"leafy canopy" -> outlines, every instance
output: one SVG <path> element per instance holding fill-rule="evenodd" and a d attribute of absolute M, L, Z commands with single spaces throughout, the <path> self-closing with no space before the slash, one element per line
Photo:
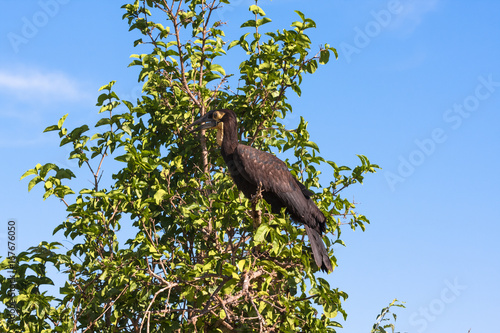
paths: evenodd
<path fill-rule="evenodd" d="M 364 228 L 367 218 L 354 212 L 354 204 L 341 197 L 340 192 L 352 184 L 362 183 L 364 174 L 374 172 L 379 167 L 360 154 L 360 165 L 352 169 L 321 158 L 319 148 L 310 138 L 305 119 L 301 118 L 297 128 L 286 128 L 284 120 L 293 110 L 286 97 L 291 93 L 301 95 L 300 85 L 305 74 L 311 74 L 338 53 L 326 43 L 313 53 L 307 31 L 317 25 L 297 10 L 297 19 L 287 28 L 274 31 L 265 30 L 271 20 L 257 4 L 250 6 L 250 19 L 241 24 L 241 38 L 228 42 L 222 29 L 226 23 L 216 20 L 217 14 L 229 1 L 176 0 L 172 1 L 146 0 L 126 4 L 122 7 L 131 31 L 141 36 L 133 43 L 142 53 L 132 55 L 130 65 L 140 69 L 138 80 L 143 83 L 143 95 L 135 101 L 122 100 L 113 90 L 114 81 L 101 87 L 97 102 L 102 117 L 92 129 L 87 125 L 68 130 L 64 125 L 67 115 L 45 130 L 57 132 L 63 144 L 72 147 L 69 157 L 90 173 L 94 183 L 88 188 L 69 187 L 75 172 L 53 164 L 37 165 L 21 177 L 33 176 L 27 188 L 42 184 L 45 190 L 44 199 L 54 195 L 66 205 L 69 217 L 54 230 L 75 243 L 71 249 L 63 249 L 60 243 L 44 242 L 16 256 L 16 316 L 10 318 L 7 309 L 0 314 L 2 330 L 49 332 L 88 331 L 111 332 L 227 332 L 231 331 L 332 332 L 341 325 L 334 319 L 339 313 L 346 317 L 341 302 L 348 296 L 319 276 L 302 226 L 291 222 L 287 214 L 272 215 L 264 200 L 249 201 L 239 193 L 225 169 L 212 133 L 188 134 L 186 128 L 195 118 L 214 108 L 234 109 L 239 119 L 239 135 L 244 143 L 269 152 L 290 152 L 287 163 L 292 173 L 309 188 L 316 189 L 315 201 L 327 217 L 326 245 L 335 264 L 333 246 L 341 243 L 341 225 Z M 67 277 L 59 295 L 48 295 L 43 286 L 54 284 L 45 271 L 50 264 Z M 240 67 L 229 72 L 223 65 L 229 51 L 243 55 Z M 318 167 L 321 163 L 331 167 L 331 183 L 320 184 Z M 119 163 L 121 169 L 109 178 L 103 178 L 102 170 L 111 163 Z M 122 228 L 133 229 L 135 236 L 119 243 L 117 233 Z M 2 302 L 8 302 L 8 285 L 6 277 L 0 277 Z M 7 270 L 7 259 L 0 268 Z"/>

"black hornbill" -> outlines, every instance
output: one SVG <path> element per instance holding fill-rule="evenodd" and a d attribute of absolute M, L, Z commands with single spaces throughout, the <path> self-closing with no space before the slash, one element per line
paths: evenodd
<path fill-rule="evenodd" d="M 314 193 L 310 191 L 291 174 L 285 163 L 270 153 L 258 150 L 252 147 L 238 143 L 237 134 L 237 122 L 235 113 L 227 109 L 212 110 L 192 123 L 189 127 L 197 125 L 191 132 L 204 129 L 217 128 L 217 142 L 221 147 L 221 154 L 228 167 L 230 174 L 238 189 L 243 192 L 246 197 L 250 199 L 255 195 L 260 188 L 262 196 L 271 206 L 273 214 L 279 214 L 281 209 L 285 207 L 287 212 L 291 215 L 292 219 L 304 225 L 310 241 L 315 261 L 322 271 L 329 272 L 333 270 L 326 248 L 322 240 L 322 235 L 326 230 L 326 219 L 324 215 L 310 198 Z"/>

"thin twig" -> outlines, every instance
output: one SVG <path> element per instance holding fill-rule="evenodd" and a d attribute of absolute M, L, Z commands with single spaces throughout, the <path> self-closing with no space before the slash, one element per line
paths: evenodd
<path fill-rule="evenodd" d="M 107 305 L 100 316 L 93 321 L 83 332 L 84 333 L 86 332 L 93 327 L 93 326 L 100 318 L 104 316 L 104 315 L 113 305 L 123 294 L 128 288 L 130 286 L 127 284 L 116 298 L 114 301 L 112 301 L 109 303 Z"/>

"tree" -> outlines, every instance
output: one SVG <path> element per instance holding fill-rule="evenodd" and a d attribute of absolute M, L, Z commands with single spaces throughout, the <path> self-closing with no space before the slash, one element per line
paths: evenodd
<path fill-rule="evenodd" d="M 22 177 L 32 176 L 28 188 L 43 183 L 45 190 L 44 199 L 53 195 L 66 205 L 69 218 L 54 230 L 75 242 L 73 248 L 64 251 L 59 243 L 44 242 L 16 256 L 16 316 L 9 318 L 7 310 L 0 314 L 2 329 L 7 331 L 58 332 L 230 332 L 295 332 L 332 332 L 341 325 L 333 319 L 339 314 L 346 316 L 341 303 L 348 295 L 314 274 L 318 271 L 304 237 L 304 228 L 292 222 L 286 214 L 272 215 L 266 202 L 257 198 L 249 201 L 240 194 L 226 172 L 212 133 L 188 136 L 186 128 L 194 118 L 216 108 L 231 108 L 238 114 L 240 136 L 245 143 L 266 151 L 280 153 L 292 150 L 294 158 L 286 161 L 292 173 L 310 189 L 316 189 L 315 201 L 328 218 L 326 244 L 334 264 L 333 244 L 341 244 L 341 225 L 364 229 L 367 218 L 354 212 L 354 204 L 339 195 L 341 191 L 353 184 L 362 182 L 364 173 L 373 173 L 379 167 L 360 154 L 360 165 L 351 169 L 320 157 L 318 145 L 309 140 L 306 121 L 302 117 L 296 129 L 286 128 L 282 121 L 292 110 L 286 94 L 301 94 L 300 85 L 305 74 L 313 74 L 320 64 L 326 64 L 337 50 L 326 44 L 313 54 L 307 30 L 315 27 L 315 22 L 297 11 L 298 19 L 287 29 L 263 32 L 271 20 L 257 4 L 249 7 L 252 18 L 241 25 L 244 35 L 228 44 L 223 31 L 224 22 L 214 20 L 216 11 L 229 4 L 228 0 L 146 0 L 124 5 L 124 16 L 132 29 L 142 35 L 133 44 L 148 53 L 132 55 L 131 65 L 140 68 L 139 81 L 143 82 L 143 95 L 136 101 L 122 100 L 113 90 L 114 81 L 102 87 L 97 103 L 103 116 L 95 125 L 98 129 L 91 135 L 87 124 L 71 130 L 64 127 L 65 116 L 44 131 L 57 131 L 63 145 L 73 145 L 69 158 L 78 160 L 78 166 L 89 170 L 94 180 L 91 188 L 74 189 L 65 184 L 76 176 L 72 171 L 50 163 L 28 170 Z M 54 283 L 45 271 L 48 264 L 68 275 L 59 295 L 47 295 L 42 286 Z M 235 78 L 223 66 L 227 52 L 245 53 Z M 111 158 L 122 166 L 110 179 L 102 179 L 103 163 Z M 328 186 L 321 186 L 317 167 L 321 164 L 330 165 L 333 179 Z M 117 233 L 122 227 L 135 229 L 136 236 L 119 244 Z M 0 277 L 2 302 L 8 302 L 8 284 L 5 277 Z M 9 264 L 5 259 L 0 268 L 5 270 Z"/>

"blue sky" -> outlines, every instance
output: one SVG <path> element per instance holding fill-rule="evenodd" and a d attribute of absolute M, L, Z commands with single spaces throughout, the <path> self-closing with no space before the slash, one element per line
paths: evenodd
<path fill-rule="evenodd" d="M 309 33 L 314 45 L 328 43 L 339 50 L 339 59 L 319 68 L 314 75 L 305 77 L 300 98 L 289 95 L 295 112 L 287 119 L 292 129 L 303 115 L 309 123 L 311 139 L 319 145 L 322 156 L 341 165 L 354 166 L 357 162 L 356 154 L 363 154 L 383 169 L 345 194 L 359 203 L 358 212 L 365 214 L 372 222 L 364 233 L 346 228 L 342 235 L 347 247 L 337 249 L 338 268 L 326 279 L 350 295 L 344 306 L 349 315 L 342 332 L 368 332 L 378 312 L 394 298 L 406 302 L 407 309 L 398 309 L 397 329 L 408 332 L 492 332 L 497 326 L 500 272 L 499 178 L 496 168 L 500 163 L 498 149 L 500 141 L 500 42 L 500 3 L 496 1 L 406 0 L 312 1 L 268 0 L 258 3 L 273 21 L 267 27 L 273 30 L 286 26 L 299 17 L 292 10 L 300 10 L 317 23 L 317 29 Z M 52 0 L 36 1 L 2 1 L 4 16 L 0 25 L 0 145 L 3 181 L 0 244 L 5 244 L 6 221 L 13 218 L 19 222 L 18 248 L 25 249 L 44 240 L 59 241 L 71 246 L 60 233 L 52 237 L 52 229 L 66 218 L 63 204 L 54 199 L 43 201 L 41 187 L 27 193 L 27 181 L 18 180 L 24 172 L 38 163 L 56 162 L 62 167 L 77 168 L 74 163 L 66 160 L 69 149 L 60 147 L 57 134 L 42 134 L 42 130 L 69 112 L 68 127 L 95 122 L 98 117 L 95 104 L 98 88 L 114 79 L 119 97 L 132 100 L 141 94 L 136 70 L 127 68 L 130 54 L 143 52 L 132 47 L 135 37 L 121 18 L 120 2 Z M 236 28 L 251 15 L 246 11 L 253 1 L 238 0 L 221 11 L 218 18 L 228 23 L 226 40 L 230 41 L 244 32 Z M 226 66 L 226 72 L 237 72 L 237 59 Z M 86 187 L 91 176 L 83 174 L 77 182 Z M 328 184 L 329 174 L 326 168 L 321 180 Z M 113 172 L 113 165 L 105 165 L 105 175 Z"/>

